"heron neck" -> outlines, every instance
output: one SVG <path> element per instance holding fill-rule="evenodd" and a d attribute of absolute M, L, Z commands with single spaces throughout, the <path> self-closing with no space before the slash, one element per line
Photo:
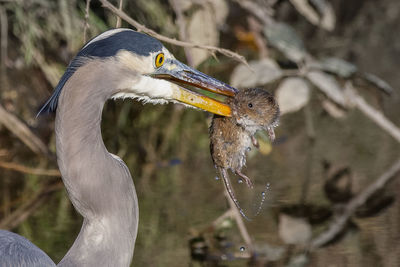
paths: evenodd
<path fill-rule="evenodd" d="M 131 176 L 128 169 L 121 159 L 109 153 L 105 147 L 101 134 L 101 120 L 102 110 L 106 100 L 113 94 L 110 88 L 117 88 L 118 77 L 109 77 L 108 73 L 111 73 L 112 62 L 90 62 L 79 68 L 65 85 L 61 93 L 58 105 L 56 119 L 56 140 L 58 164 L 70 199 L 77 211 L 85 218 L 80 232 L 73 245 L 59 264 L 61 266 L 129 266 L 132 258 L 137 233 L 138 217 L 138 211 L 137 196 Z"/>

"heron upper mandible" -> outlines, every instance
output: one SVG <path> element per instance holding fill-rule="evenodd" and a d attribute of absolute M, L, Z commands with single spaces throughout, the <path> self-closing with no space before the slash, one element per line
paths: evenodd
<path fill-rule="evenodd" d="M 103 107 L 107 99 L 128 97 L 151 103 L 162 103 L 173 102 L 195 107 L 220 115 L 229 116 L 231 111 L 227 105 L 179 86 L 186 84 L 227 96 L 233 96 L 237 90 L 222 82 L 210 77 L 180 62 L 155 38 L 129 29 L 114 29 L 105 32 L 88 42 L 71 62 L 55 89 L 53 94 L 43 107 L 40 112 L 56 111 L 55 129 L 58 165 L 71 202 L 84 219 L 81 230 L 71 248 L 57 266 L 129 266 L 132 260 L 138 225 L 139 212 L 136 191 L 128 168 L 120 158 L 108 152 L 102 140 L 100 124 Z M 22 236 L 0 229 L 0 266 L 55 266 L 54 262 L 42 251 Z"/>

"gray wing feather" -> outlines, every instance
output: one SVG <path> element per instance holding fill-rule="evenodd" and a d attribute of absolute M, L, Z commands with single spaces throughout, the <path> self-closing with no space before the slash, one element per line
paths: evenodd
<path fill-rule="evenodd" d="M 4 230 L 0 230 L 0 267 L 39 267 L 56 266 L 54 262 L 40 249 L 28 240 L 20 235 Z"/>

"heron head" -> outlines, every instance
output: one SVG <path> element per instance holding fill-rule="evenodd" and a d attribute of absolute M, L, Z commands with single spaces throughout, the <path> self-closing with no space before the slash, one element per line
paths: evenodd
<path fill-rule="evenodd" d="M 119 67 L 134 73 L 120 82 L 118 90 L 110 97 L 115 98 L 130 97 L 153 103 L 178 102 L 224 116 L 230 116 L 231 110 L 228 105 L 199 93 L 199 90 L 188 89 L 188 87 L 211 91 L 217 94 L 230 97 L 236 94 L 237 90 L 222 82 L 198 71 L 180 62 L 155 38 L 129 29 L 116 29 L 107 31 L 88 42 L 80 51 L 68 67 L 64 75 L 57 86 L 53 95 L 45 105 L 40 112 L 48 110 L 53 111 L 57 108 L 58 97 L 63 86 L 79 67 L 86 63 L 86 59 L 96 59 L 113 60 Z"/>

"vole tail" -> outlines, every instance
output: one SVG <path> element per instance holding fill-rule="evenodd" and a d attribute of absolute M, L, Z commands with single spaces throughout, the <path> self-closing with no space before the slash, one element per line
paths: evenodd
<path fill-rule="evenodd" d="M 220 167 L 217 167 L 221 175 L 225 185 L 227 191 L 231 199 L 237 208 L 239 212 L 247 221 L 251 221 L 251 219 L 246 215 L 244 211 L 240 206 L 238 201 L 234 193 L 233 187 L 231 186 L 230 179 L 228 173 L 229 172 L 225 169 Z"/>

